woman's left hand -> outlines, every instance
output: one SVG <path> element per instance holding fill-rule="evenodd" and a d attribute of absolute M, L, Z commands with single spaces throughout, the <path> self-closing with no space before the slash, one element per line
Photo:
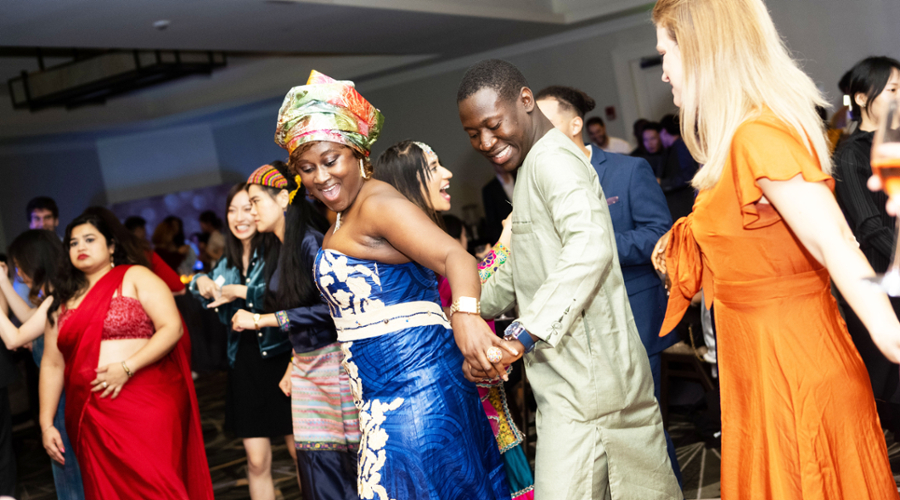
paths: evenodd
<path fill-rule="evenodd" d="M 114 400 L 119 394 L 122 388 L 129 378 L 121 363 L 113 363 L 108 365 L 100 367 L 96 370 L 97 376 L 91 383 L 93 392 L 104 391 L 99 397 L 108 397 L 111 393 Z"/>
<path fill-rule="evenodd" d="M 256 329 L 256 325 L 253 319 L 253 314 L 245 310 L 238 310 L 234 315 L 232 319 L 232 329 L 235 331 L 254 330 Z"/>
<path fill-rule="evenodd" d="M 291 379 L 293 365 L 290 362 L 283 377 L 279 383 L 279 387 L 286 396 L 291 397 L 292 384 Z"/>

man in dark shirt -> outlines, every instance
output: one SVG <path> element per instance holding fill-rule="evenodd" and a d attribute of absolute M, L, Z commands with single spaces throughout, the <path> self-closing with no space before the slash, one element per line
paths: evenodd
<path fill-rule="evenodd" d="M 508 217 L 512 210 L 511 199 L 515 181 L 512 173 L 503 171 L 499 169 L 495 169 L 496 176 L 482 188 L 482 199 L 485 212 L 485 233 L 482 238 L 487 242 L 493 244 L 497 242 L 502 232 L 502 222 Z"/>
<path fill-rule="evenodd" d="M 680 128 L 677 117 L 673 115 L 666 115 L 661 122 L 660 140 L 667 151 L 660 182 L 673 221 L 686 216 L 692 211 L 695 195 L 691 182 L 699 167 L 680 135 Z"/>

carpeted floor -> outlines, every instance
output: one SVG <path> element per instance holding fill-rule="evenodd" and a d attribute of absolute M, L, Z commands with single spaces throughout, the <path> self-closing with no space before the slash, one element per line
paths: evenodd
<path fill-rule="evenodd" d="M 246 475 L 246 457 L 241 440 L 224 433 L 226 372 L 213 372 L 199 377 L 195 383 L 199 402 L 204 438 L 216 499 L 227 500 L 249 499 Z M 14 436 L 18 468 L 18 500 L 48 500 L 56 498 L 49 459 L 41 443 L 40 431 L 35 425 L 18 426 Z M 273 444 L 273 478 L 275 483 L 277 499 L 295 500 L 301 497 L 292 460 L 283 441 L 277 439 Z"/>
<path fill-rule="evenodd" d="M 226 377 L 224 371 L 202 375 L 196 382 L 208 458 L 217 499 L 230 500 L 249 499 L 246 477 L 246 458 L 240 441 L 224 433 L 224 396 Z M 676 445 L 678 458 L 684 477 L 684 491 L 686 499 L 718 499 L 720 494 L 719 479 L 720 449 L 716 441 L 707 437 L 705 441 L 697 429 L 697 414 L 694 410 L 675 407 L 670 413 L 669 432 Z M 56 498 L 52 478 L 49 459 L 42 447 L 38 428 L 28 422 L 16 427 L 14 435 L 18 467 L 18 500 L 47 500 Z M 278 499 L 300 499 L 301 495 L 295 477 L 293 465 L 284 443 L 274 443 L 273 472 Z M 894 443 L 893 436 L 888 434 L 889 450 L 893 471 L 900 474 L 900 444 Z"/>

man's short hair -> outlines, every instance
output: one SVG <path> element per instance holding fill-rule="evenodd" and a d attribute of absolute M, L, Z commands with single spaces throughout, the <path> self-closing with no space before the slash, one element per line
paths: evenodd
<path fill-rule="evenodd" d="M 605 123 L 602 118 L 595 116 L 588 119 L 587 120 L 585 124 L 585 128 L 587 129 L 590 125 L 596 124 L 605 127 Z"/>
<path fill-rule="evenodd" d="M 663 130 L 665 130 L 668 134 L 672 136 L 676 136 L 680 135 L 680 128 L 678 116 L 672 114 L 668 114 L 661 119 L 659 124 Z"/>
<path fill-rule="evenodd" d="M 124 225 L 129 231 L 133 231 L 134 229 L 142 227 L 146 227 L 147 221 L 143 217 L 137 216 L 131 216 L 125 219 Z"/>
<path fill-rule="evenodd" d="M 58 219 L 58 215 L 59 211 L 55 200 L 49 197 L 43 196 L 33 198 L 29 201 L 26 207 L 26 220 L 30 221 L 32 213 L 36 210 L 47 210 L 51 212 L 54 218 Z"/>
<path fill-rule="evenodd" d="M 517 99 L 523 87 L 529 87 L 528 83 L 524 76 L 514 65 L 506 61 L 495 59 L 488 59 L 479 62 L 469 68 L 464 75 L 459 87 L 457 97 L 458 103 L 473 95 L 484 88 L 494 89 L 503 101 L 513 101 Z"/>
<path fill-rule="evenodd" d="M 660 124 L 655 122 L 647 122 L 643 127 L 641 133 L 642 133 L 647 130 L 653 130 L 657 132 L 657 133 L 661 132 L 662 128 Z"/>
<path fill-rule="evenodd" d="M 541 100 L 551 98 L 556 100 L 561 108 L 567 111 L 574 111 L 579 117 L 583 119 L 585 114 L 593 110 L 596 105 L 595 100 L 581 90 L 571 87 L 555 85 L 542 89 L 535 97 L 536 100 Z"/>

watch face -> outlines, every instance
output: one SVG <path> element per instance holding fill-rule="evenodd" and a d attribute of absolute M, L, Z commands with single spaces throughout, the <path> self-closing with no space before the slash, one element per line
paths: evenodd
<path fill-rule="evenodd" d="M 504 333 L 504 338 L 517 338 L 520 333 L 524 330 L 518 321 L 514 321 L 507 327 Z"/>

